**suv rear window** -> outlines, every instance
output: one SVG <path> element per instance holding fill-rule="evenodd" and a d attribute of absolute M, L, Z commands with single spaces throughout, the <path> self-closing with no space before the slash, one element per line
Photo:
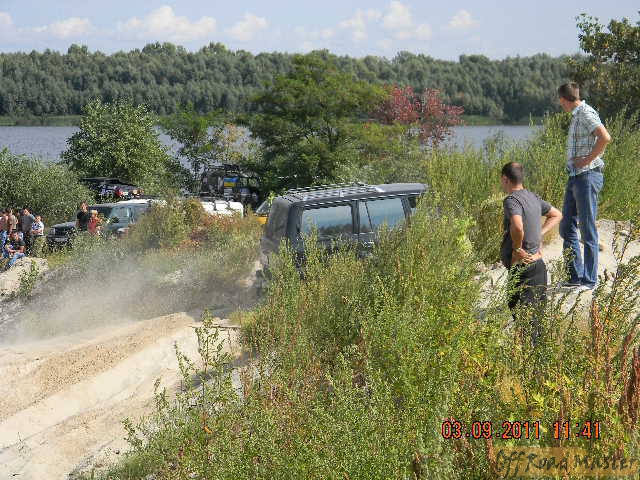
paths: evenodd
<path fill-rule="evenodd" d="M 368 233 L 378 229 L 384 224 L 391 228 L 405 220 L 405 214 L 401 197 L 395 197 L 393 198 L 367 200 L 361 200 L 359 209 L 360 213 L 360 233 Z"/>
<path fill-rule="evenodd" d="M 302 212 L 301 223 L 301 233 L 309 235 L 315 227 L 319 237 L 334 237 L 346 234 L 353 234 L 353 221 L 351 207 L 350 205 L 336 205 L 332 206 L 316 207 L 307 208 Z"/>

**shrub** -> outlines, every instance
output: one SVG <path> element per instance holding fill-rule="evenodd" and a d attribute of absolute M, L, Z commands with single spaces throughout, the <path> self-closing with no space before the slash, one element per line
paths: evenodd
<path fill-rule="evenodd" d="M 154 117 L 144 105 L 135 106 L 126 102 L 104 103 L 100 100 L 94 100 L 85 105 L 78 131 L 72 135 L 68 142 L 70 147 L 61 155 L 64 161 L 75 171 L 84 176 L 112 176 L 141 185 L 148 194 L 162 194 L 169 188 L 175 188 L 182 169 L 178 163 L 168 155 L 167 149 L 158 138 L 159 134 L 156 130 Z"/>
<path fill-rule="evenodd" d="M 184 219 L 187 226 L 192 230 L 196 229 L 204 220 L 208 214 L 204 209 L 200 201 L 196 199 L 188 199 L 183 203 L 184 215 Z"/>
<path fill-rule="evenodd" d="M 45 163 L 40 160 L 24 156 L 13 155 L 5 149 L 0 151 L 0 208 L 8 207 L 19 208 L 26 206 L 36 215 L 41 215 L 46 225 L 51 225 L 73 217 L 80 202 L 84 200 L 91 201 L 94 195 L 79 182 L 77 177 L 63 165 L 54 163 Z"/>
<path fill-rule="evenodd" d="M 189 231 L 183 204 L 176 200 L 171 200 L 165 205 L 154 203 L 140 220 L 130 228 L 129 237 L 129 245 L 136 249 L 141 250 L 152 248 L 161 248 L 174 247 L 180 244 L 186 240 Z"/>

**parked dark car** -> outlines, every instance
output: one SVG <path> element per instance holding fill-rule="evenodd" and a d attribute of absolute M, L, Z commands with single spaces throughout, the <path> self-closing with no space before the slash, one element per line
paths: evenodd
<path fill-rule="evenodd" d="M 150 201 L 136 200 L 113 203 L 108 203 L 93 205 L 89 206 L 88 211 L 97 210 L 99 216 L 103 218 L 102 229 L 103 235 L 114 235 L 118 236 L 124 233 L 129 226 L 137 221 L 148 209 L 150 205 Z M 75 220 L 51 226 L 46 236 L 47 244 L 51 247 L 69 245 L 76 233 Z"/>
<path fill-rule="evenodd" d="M 104 200 L 109 199 L 117 200 L 124 199 L 138 198 L 143 194 L 143 190 L 138 186 L 126 181 L 111 177 L 87 177 L 81 178 L 81 182 L 96 193 L 98 197 Z"/>
<path fill-rule="evenodd" d="M 385 223 L 390 229 L 402 224 L 415 211 L 417 199 L 426 191 L 426 185 L 419 183 L 395 183 L 376 185 L 354 184 L 290 190 L 284 195 L 274 198 L 260 244 L 263 271 L 259 275 L 267 273 L 269 263 L 269 256 L 279 251 L 280 242 L 284 239 L 293 249 L 298 259 L 304 259 L 304 236 L 316 231 L 320 243 L 328 248 L 337 243 L 346 243 L 355 244 L 360 255 L 367 256 L 378 240 L 378 231 Z"/>

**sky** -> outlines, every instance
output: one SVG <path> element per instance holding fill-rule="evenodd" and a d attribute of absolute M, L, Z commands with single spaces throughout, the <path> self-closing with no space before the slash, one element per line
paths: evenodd
<path fill-rule="evenodd" d="M 212 0 L 52 0 L 0 0 L 0 52 L 9 52 L 51 49 L 66 52 L 70 44 L 86 45 L 91 51 L 99 50 L 106 53 L 143 47 L 147 43 L 169 41 L 194 51 L 212 42 L 221 42 L 231 49 L 254 52 L 304 52 L 325 48 L 336 54 L 360 57 L 373 55 L 391 58 L 401 51 L 419 53 L 442 59 L 455 60 L 462 54 L 481 54 L 493 59 L 546 53 L 552 55 L 573 54 L 579 51 L 576 16 L 585 12 L 606 24 L 612 19 L 628 18 L 634 23 L 640 19 L 638 0 L 527 1 L 473 0 L 371 0 L 367 1 L 323 0 L 310 2 L 302 0 L 252 0 L 235 2 Z"/>

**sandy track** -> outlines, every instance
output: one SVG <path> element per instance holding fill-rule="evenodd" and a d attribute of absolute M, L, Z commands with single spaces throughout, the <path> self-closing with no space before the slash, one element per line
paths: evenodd
<path fill-rule="evenodd" d="M 196 354 L 196 339 L 193 328 L 194 318 L 183 312 L 153 319 L 39 342 L 14 345 L 0 353 L 0 374 L 4 384 L 0 392 L 0 478 L 39 479 L 62 479 L 77 466 L 92 461 L 101 462 L 112 458 L 127 447 L 121 420 L 127 417 L 135 419 L 148 411 L 155 380 L 160 377 L 164 386 L 176 384 L 178 370 L 173 344 L 177 343 L 183 352 L 194 358 Z M 226 339 L 227 347 L 236 339 L 232 336 Z"/>

